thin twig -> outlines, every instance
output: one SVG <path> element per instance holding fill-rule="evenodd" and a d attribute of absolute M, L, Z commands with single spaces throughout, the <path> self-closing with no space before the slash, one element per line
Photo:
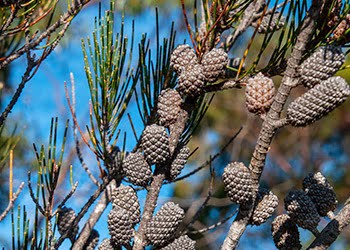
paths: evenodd
<path fill-rule="evenodd" d="M 95 155 L 97 156 L 98 154 L 91 146 L 85 137 L 84 134 L 77 121 L 77 118 L 74 112 L 74 110 L 71 104 L 68 92 L 68 90 L 66 82 L 64 82 L 65 91 L 67 102 L 73 118 L 73 123 L 74 121 L 75 125 L 79 132 L 84 142 Z"/>
<path fill-rule="evenodd" d="M 193 45 L 194 50 L 197 52 L 197 48 L 195 40 L 193 36 L 192 30 L 189 23 L 186 10 L 184 0 L 181 0 L 181 5 L 184 18 L 186 25 L 186 27 L 188 32 Z"/>
<path fill-rule="evenodd" d="M 209 186 L 207 195 L 205 199 L 202 204 L 193 216 L 191 220 L 186 227 L 191 227 L 199 217 L 203 211 L 204 209 L 207 205 L 212 195 L 213 186 L 214 186 L 215 175 L 215 171 L 210 163 L 210 171 L 211 175 L 210 184 Z"/>
<path fill-rule="evenodd" d="M 37 198 L 35 197 L 34 192 L 32 188 L 31 181 L 31 173 L 32 172 L 28 171 L 28 186 L 30 194 L 31 197 L 33 201 L 36 205 L 36 206 L 40 212 L 41 214 L 45 216 L 45 211 L 40 204 Z"/>
<path fill-rule="evenodd" d="M 19 195 L 22 191 L 25 184 L 26 183 L 22 182 L 15 193 L 13 194 L 12 198 L 9 202 L 7 207 L 4 211 L 4 212 L 1 213 L 0 218 L 0 222 L 2 221 L 13 207 L 15 202 Z"/>
<path fill-rule="evenodd" d="M 340 234 L 350 223 L 350 204 L 348 204 L 344 206 L 334 218 L 334 219 L 330 221 L 327 225 L 315 239 L 307 249 L 314 250 L 324 250 L 329 248 L 331 244 L 335 241 Z"/>
<path fill-rule="evenodd" d="M 99 201 L 95 207 L 94 211 L 92 211 L 88 220 L 85 224 L 78 237 L 71 249 L 73 250 L 77 250 L 82 249 L 91 233 L 92 230 L 94 226 L 106 208 L 110 201 L 111 194 L 113 191 L 117 186 L 116 180 L 112 180 L 108 185 L 106 188 L 106 190 L 101 197 Z"/>
<path fill-rule="evenodd" d="M 236 208 L 236 210 L 230 215 L 226 218 L 225 218 L 222 220 L 208 227 L 200 229 L 201 230 L 187 231 L 183 232 L 183 234 L 198 234 L 206 232 L 215 228 L 222 225 L 229 220 L 235 215 L 237 214 L 238 210 L 238 208 Z"/>
<path fill-rule="evenodd" d="M 13 21 L 16 16 L 17 12 L 18 12 L 19 8 L 16 4 L 14 8 L 15 9 L 12 9 L 11 13 L 5 24 L 1 27 L 0 32 L 0 41 L 2 41 L 2 38 L 7 34 L 3 34 L 3 30 L 4 31 L 11 25 Z"/>
<path fill-rule="evenodd" d="M 217 153 L 212 157 L 197 168 L 189 173 L 180 177 L 176 179 L 171 182 L 169 182 L 166 184 L 175 182 L 180 181 L 189 177 L 193 175 L 202 169 L 208 166 L 209 165 L 217 158 L 221 155 L 223 154 L 223 153 L 230 144 L 232 143 L 242 130 L 243 127 L 240 127 L 240 128 L 229 140 L 220 150 L 218 153 Z"/>
<path fill-rule="evenodd" d="M 48 37 L 60 27 L 63 25 L 67 24 L 67 22 L 71 22 L 72 20 L 84 5 L 85 5 L 92 0 L 84 0 L 86 1 L 81 1 L 79 5 L 72 7 L 71 10 L 62 15 L 58 21 L 57 21 L 47 29 L 36 39 L 29 44 L 27 44 L 21 48 L 19 49 L 14 53 L 10 55 L 4 60 L 0 63 L 0 69 L 4 68 L 5 67 L 28 51 L 36 48 L 44 39 Z"/>
<path fill-rule="evenodd" d="M 226 52 L 230 50 L 237 39 L 252 23 L 254 20 L 254 13 L 258 10 L 265 4 L 265 0 L 255 0 L 257 1 L 252 1 L 252 2 L 245 10 L 241 21 L 234 33 L 232 35 L 228 36 L 224 43 L 220 46 L 225 47 Z"/>
<path fill-rule="evenodd" d="M 78 224 L 79 222 L 87 212 L 90 207 L 96 200 L 105 189 L 109 182 L 108 180 L 104 179 L 104 180 L 103 184 L 100 185 L 94 193 L 88 200 L 82 208 L 67 230 L 64 234 L 62 234 L 55 244 L 55 249 L 58 249 L 59 247 L 65 239 L 71 233 L 73 228 L 75 228 Z"/>
<path fill-rule="evenodd" d="M 76 189 L 78 186 L 78 182 L 76 182 L 73 187 L 72 187 L 70 191 L 60 203 L 57 208 L 58 208 L 53 214 L 52 216 L 56 216 L 55 215 L 58 211 L 58 210 L 62 208 L 71 196 L 75 193 Z"/>
<path fill-rule="evenodd" d="M 230 80 L 225 80 L 216 84 L 208 85 L 203 88 L 204 92 L 206 93 L 222 91 L 224 90 L 236 88 L 241 88 L 241 84 L 240 86 L 241 80 L 237 80 L 229 79 Z"/>
<path fill-rule="evenodd" d="M 2 113 L 0 117 L 0 127 L 2 126 L 6 119 L 9 113 L 10 113 L 14 106 L 17 102 L 24 88 L 30 77 L 30 74 L 32 70 L 35 66 L 36 65 L 34 61 L 32 58 L 28 60 L 28 64 L 25 72 L 23 76 L 22 77 L 21 83 L 18 86 L 16 90 L 16 91 L 11 99 L 11 100 L 5 109 Z"/>
<path fill-rule="evenodd" d="M 100 184 L 93 175 L 85 163 L 85 162 L 80 149 L 80 142 L 77 135 L 77 129 L 76 122 L 73 122 L 73 134 L 75 142 L 75 147 L 78 158 L 84 170 L 88 175 L 92 182 L 97 186 L 101 185 Z M 72 112 L 74 113 L 73 120 L 75 116 L 76 118 L 76 106 L 75 86 L 75 82 L 73 73 L 70 73 L 70 80 L 72 87 Z"/>

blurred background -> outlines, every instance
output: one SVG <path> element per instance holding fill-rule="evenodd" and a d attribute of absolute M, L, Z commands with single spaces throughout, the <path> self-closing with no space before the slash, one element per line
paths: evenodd
<path fill-rule="evenodd" d="M 3 144 L 12 135 L 19 139 L 14 152 L 14 165 L 15 169 L 14 188 L 27 179 L 27 171 L 32 170 L 35 174 L 36 160 L 32 144 L 40 145 L 48 143 L 51 117 L 59 117 L 59 139 L 63 136 L 64 127 L 66 119 L 70 119 L 67 146 L 65 157 L 66 178 L 62 178 L 58 200 L 64 198 L 71 188 L 69 180 L 69 165 L 73 165 L 73 180 L 79 182 L 78 190 L 66 204 L 77 212 L 91 194 L 94 187 L 76 157 L 72 128 L 72 120 L 65 94 L 64 83 L 70 83 L 70 73 L 74 74 L 77 116 L 79 124 L 83 129 L 89 122 L 89 90 L 83 66 L 83 57 L 81 47 L 81 39 L 91 37 L 94 19 L 98 14 L 98 2 L 94 1 L 85 7 L 73 22 L 68 32 L 58 47 L 42 64 L 36 75 L 27 85 L 7 121 L 1 141 Z M 279 198 L 280 202 L 276 214 L 284 213 L 283 199 L 290 190 L 301 188 L 302 180 L 309 173 L 322 172 L 334 187 L 341 207 L 350 194 L 350 101 L 348 101 L 325 118 L 306 128 L 294 128 L 289 126 L 280 130 L 273 141 L 263 175 L 261 185 L 272 190 Z M 224 168 L 230 161 L 241 161 L 248 164 L 259 132 L 261 119 L 248 112 L 245 106 L 244 89 L 233 89 L 215 94 L 212 103 L 189 145 L 191 150 L 198 149 L 191 157 L 184 174 L 196 168 L 208 160 L 208 156 L 216 154 L 231 137 L 242 127 L 241 131 L 236 138 L 213 164 L 216 175 L 213 190 L 213 195 L 200 217 L 189 231 L 195 231 L 210 226 L 232 215 L 236 208 L 226 197 L 221 181 L 221 175 Z M 135 48 L 143 33 L 147 33 L 150 40 L 150 46 L 155 48 L 155 7 L 159 8 L 160 38 L 169 36 L 171 25 L 174 21 L 176 32 L 176 45 L 189 40 L 179 2 L 170 0 L 156 1 L 129 0 L 131 1 L 117 1 L 120 10 L 116 13 L 116 23 L 120 23 L 124 11 L 125 34 L 130 37 L 132 20 L 135 22 Z M 169 200 L 179 203 L 187 212 L 186 220 L 190 220 L 204 200 L 208 192 L 210 177 L 209 166 L 189 178 L 166 186 L 162 189 L 158 207 Z M 270 229 L 272 218 L 268 222 L 258 227 L 249 227 L 241 239 L 239 249 L 275 249 L 271 236 Z M 26 61 L 22 57 L 1 72 L 1 108 L 4 109 L 21 79 Z M 222 242 L 234 217 L 225 223 L 205 233 L 189 233 L 190 237 L 197 240 L 197 249 L 218 249 Z M 0 176 L 1 211 L 7 206 L 8 194 L 8 161 L 3 161 Z M 230 57 L 242 57 L 253 28 L 250 29 L 237 43 L 231 52 Z M 83 148 L 84 159 L 93 174 L 98 178 L 99 172 L 94 156 L 87 148 Z M 350 227 L 341 236 L 331 249 L 350 249 Z M 108 236 L 107 222 L 108 208 L 95 227 L 100 233 L 100 242 Z M 28 194 L 28 188 L 26 187 L 15 204 L 26 205 L 27 212 L 35 208 Z M 133 118 L 139 136 L 143 128 L 136 112 L 136 106 L 132 104 L 128 111 Z M 0 238 L 0 247 L 11 249 L 11 240 L 8 233 L 1 233 Z M 0 223 L 0 232 L 10 232 L 11 228 L 10 216 Z M 313 236 L 305 230 L 301 230 L 301 240 L 305 246 L 312 241 Z M 291 101 L 305 91 L 305 87 L 299 87 L 292 91 Z M 131 150 L 136 142 L 129 135 L 125 150 Z M 126 120 L 119 129 L 132 134 L 130 125 Z M 338 73 L 350 83 L 350 71 L 346 69 Z M 145 191 L 139 191 L 141 208 L 145 198 Z M 258 49 L 262 39 L 258 36 L 253 45 Z M 67 239 L 61 247 L 68 250 L 70 243 Z M 108 9 L 108 1 L 103 1 L 101 9 Z M 319 230 L 329 221 L 322 219 Z M 274 77 L 274 81 L 277 87 L 281 77 Z M 191 9 L 190 3 L 187 7 Z"/>

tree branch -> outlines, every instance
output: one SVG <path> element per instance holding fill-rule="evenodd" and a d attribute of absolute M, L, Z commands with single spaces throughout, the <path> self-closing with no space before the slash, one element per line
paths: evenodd
<path fill-rule="evenodd" d="M 109 204 L 112 191 L 116 188 L 117 185 L 115 180 L 112 180 L 106 188 L 106 190 L 102 195 L 98 203 L 95 207 L 94 211 L 92 211 L 88 220 L 81 231 L 79 236 L 72 247 L 72 250 L 77 250 L 82 249 L 85 243 L 89 237 L 93 228 L 108 205 Z"/>
<path fill-rule="evenodd" d="M 315 23 L 325 0 L 322 1 L 314 0 L 300 28 L 300 32 L 290 58 L 288 59 L 287 68 L 270 110 L 267 115 L 265 120 L 262 125 L 254 152 L 253 153 L 249 167 L 251 171 L 253 182 L 254 180 L 254 189 L 253 200 L 255 200 L 259 185 L 259 181 L 265 164 L 266 156 L 277 128 L 274 123 L 278 120 L 292 88 L 297 80 L 296 77 L 296 71 L 308 42 L 310 41 L 313 35 L 315 27 Z M 240 238 L 248 225 L 254 206 L 254 201 L 251 204 L 241 205 L 238 215 L 233 222 L 225 239 L 221 249 L 226 250 L 234 249 L 237 245 Z"/>
<path fill-rule="evenodd" d="M 10 63 L 21 56 L 28 51 L 34 49 L 46 38 L 47 38 L 60 27 L 68 22 L 71 22 L 74 17 L 75 17 L 82 7 L 91 1 L 92 0 L 86 0 L 82 1 L 75 1 L 75 3 L 71 8 L 70 10 L 60 17 L 60 19 L 53 24 L 44 32 L 36 39 L 32 41 L 28 44 L 19 49 L 15 52 L 7 57 L 5 60 L 0 63 L 0 69 L 4 68 L 5 67 Z"/>
<path fill-rule="evenodd" d="M 5 218 L 8 213 L 13 207 L 15 202 L 22 190 L 25 184 L 23 181 L 18 188 L 15 194 L 13 194 L 13 196 L 11 200 L 9 202 L 7 207 L 0 215 L 0 222 Z"/>
<path fill-rule="evenodd" d="M 321 250 L 328 249 L 330 246 L 337 238 L 340 234 L 344 228 L 350 224 L 350 204 L 346 204 L 334 218 L 334 219 L 329 222 L 328 224 L 316 238 L 312 243 L 307 249 L 314 250 Z"/>

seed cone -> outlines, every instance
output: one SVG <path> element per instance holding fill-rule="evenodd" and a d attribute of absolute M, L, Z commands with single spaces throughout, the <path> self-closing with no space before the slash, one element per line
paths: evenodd
<path fill-rule="evenodd" d="M 181 73 L 178 78 L 178 86 L 177 90 L 178 90 L 181 96 L 195 97 L 196 96 L 200 95 L 205 84 L 205 77 L 203 73 L 203 69 L 201 65 L 197 64 L 191 65 L 191 64 L 184 68 L 184 69 Z"/>
<path fill-rule="evenodd" d="M 151 169 L 149 165 L 146 161 L 141 153 L 137 152 L 135 153 L 130 153 L 124 160 L 122 165 L 123 171 L 125 175 L 129 180 L 132 184 L 140 186 L 147 186 L 148 183 L 152 177 L 152 173 Z"/>
<path fill-rule="evenodd" d="M 111 198 L 113 206 L 118 206 L 118 207 L 126 210 L 129 214 L 131 223 L 133 226 L 139 222 L 140 218 L 140 206 L 138 200 L 137 194 L 133 188 L 129 186 L 125 186 L 121 184 L 121 185 L 112 192 Z"/>
<path fill-rule="evenodd" d="M 280 29 L 284 26 L 285 22 L 285 17 L 278 12 L 276 12 L 272 14 L 270 13 L 265 15 L 262 20 L 260 25 L 258 28 L 258 32 L 263 34 L 276 31 Z"/>
<path fill-rule="evenodd" d="M 176 204 L 172 202 L 166 202 L 160 209 L 147 225 L 146 234 L 148 239 L 152 245 L 157 246 L 163 246 L 169 242 L 174 238 L 176 230 L 184 217 L 184 213 L 183 209 Z"/>
<path fill-rule="evenodd" d="M 122 248 L 115 247 L 112 243 L 111 239 L 106 239 L 108 238 L 104 239 L 100 245 L 99 244 L 98 250 L 109 250 L 120 249 Z"/>
<path fill-rule="evenodd" d="M 227 165 L 224 170 L 222 178 L 224 183 L 226 192 L 227 192 L 228 196 L 233 203 L 243 204 L 251 200 L 252 194 L 253 185 L 250 172 L 248 168 L 244 164 L 240 162 L 234 162 Z"/>
<path fill-rule="evenodd" d="M 68 231 L 71 225 L 76 217 L 76 215 L 73 209 L 71 208 L 64 207 L 59 211 L 58 216 L 58 218 L 57 225 L 59 233 L 62 235 Z M 74 241 L 79 229 L 78 225 L 70 230 L 67 236 L 72 242 Z"/>
<path fill-rule="evenodd" d="M 171 164 L 169 176 L 167 176 L 167 179 L 170 180 L 174 180 L 181 172 L 187 162 L 190 153 L 190 149 L 186 146 L 183 146 L 183 147 L 175 152 L 175 158 Z"/>
<path fill-rule="evenodd" d="M 157 112 L 159 116 L 159 123 L 165 126 L 168 126 L 175 123 L 178 117 L 179 112 L 181 111 L 181 107 L 182 99 L 180 95 L 176 90 L 170 89 L 165 89 L 167 90 L 162 90 L 162 91 L 158 98 L 157 108 Z"/>
<path fill-rule="evenodd" d="M 204 54 L 201 63 L 203 67 L 203 71 L 206 81 L 211 83 L 217 81 L 220 77 L 225 75 L 225 70 L 228 63 L 228 56 L 226 52 L 222 49 L 219 49 L 215 48 L 210 51 Z"/>
<path fill-rule="evenodd" d="M 176 239 L 171 243 L 163 248 L 160 249 L 162 250 L 195 250 L 195 243 L 197 243 L 186 235 L 185 235 Z"/>
<path fill-rule="evenodd" d="M 178 45 L 173 51 L 170 58 L 170 65 L 176 72 L 178 75 L 183 69 L 183 68 L 189 65 L 197 64 L 198 63 L 196 55 L 193 49 L 189 45 L 185 44 L 186 45 Z"/>
<path fill-rule="evenodd" d="M 246 105 L 249 111 L 256 114 L 263 114 L 267 112 L 270 108 L 271 104 L 272 104 L 275 91 L 274 83 L 270 78 L 266 77 L 261 73 L 258 73 L 255 77 L 249 78 L 246 84 L 245 94 L 246 98 Z"/>
<path fill-rule="evenodd" d="M 301 249 L 300 238 L 299 232 L 297 227 L 296 225 L 287 214 L 283 214 L 278 216 L 277 216 L 272 223 L 272 227 L 271 229 L 274 242 L 277 248 L 282 250 L 297 249 Z"/>
<path fill-rule="evenodd" d="M 256 225 L 260 225 L 266 222 L 267 219 L 270 218 L 278 205 L 278 197 L 271 192 L 272 191 L 264 190 L 260 190 L 258 193 L 258 203 L 255 208 L 252 216 L 252 220 L 251 224 Z"/>
<path fill-rule="evenodd" d="M 111 236 L 111 240 L 113 245 L 124 245 L 128 243 L 133 236 L 133 229 L 132 222 L 130 218 L 130 215 L 127 210 L 121 208 L 117 206 L 114 206 L 110 212 L 108 216 L 108 226 L 109 232 Z"/>
<path fill-rule="evenodd" d="M 303 127 L 313 123 L 329 113 L 344 102 L 350 94 L 350 87 L 344 79 L 340 77 L 332 77 L 317 85 L 313 88 L 309 90 L 301 96 L 294 100 L 289 106 L 287 110 L 287 119 L 292 126 L 299 127 Z"/>
<path fill-rule="evenodd" d="M 315 52 L 300 65 L 298 69 L 300 76 L 301 81 L 306 87 L 311 88 L 332 76 L 337 72 L 345 61 L 345 57 L 340 47 L 330 46 L 324 46 L 318 48 Z"/>
<path fill-rule="evenodd" d="M 122 174 L 122 154 L 119 148 L 120 147 L 112 147 L 107 157 L 106 163 L 106 167 L 108 171 L 109 176 L 114 177 L 118 176 L 118 175 Z"/>
<path fill-rule="evenodd" d="M 291 191 L 285 199 L 285 208 L 288 214 L 294 222 L 303 228 L 311 230 L 311 231 L 315 229 L 320 221 L 320 217 L 316 209 L 315 205 L 312 201 L 310 197 L 306 195 L 305 191 L 296 190 L 298 191 Z"/>
<path fill-rule="evenodd" d="M 332 186 L 328 182 L 324 176 L 319 172 L 315 174 L 310 174 L 304 179 L 303 184 L 303 189 L 306 193 L 311 199 L 315 205 L 318 212 L 320 216 L 326 216 L 328 212 L 335 210 L 337 203 L 336 195 Z"/>
<path fill-rule="evenodd" d="M 83 250 L 94 250 L 98 243 L 99 239 L 99 234 L 97 230 L 93 229 L 84 246 L 83 245 Z"/>
<path fill-rule="evenodd" d="M 145 158 L 149 164 L 160 164 L 165 162 L 169 157 L 169 138 L 165 128 L 163 126 L 159 126 L 155 124 L 151 124 L 153 125 L 146 126 L 142 134 L 141 141 L 141 146 L 144 151 Z"/>

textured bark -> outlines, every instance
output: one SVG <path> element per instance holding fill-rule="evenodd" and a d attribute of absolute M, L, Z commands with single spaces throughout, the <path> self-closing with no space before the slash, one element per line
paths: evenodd
<path fill-rule="evenodd" d="M 111 194 L 113 191 L 117 186 L 115 180 L 112 180 L 108 186 L 106 187 L 106 191 L 104 192 L 94 210 L 90 215 L 89 219 L 88 220 L 85 224 L 77 240 L 75 241 L 73 247 L 72 245 L 72 250 L 75 250 L 82 249 L 84 245 L 88 239 L 90 235 L 92 230 L 97 222 L 100 218 L 103 212 L 104 212 L 110 201 Z"/>
<path fill-rule="evenodd" d="M 295 46 L 293 48 L 291 56 L 288 60 L 288 65 L 280 86 L 277 92 L 271 107 L 263 123 L 249 167 L 252 173 L 252 177 L 255 183 L 255 191 L 254 198 L 258 190 L 260 178 L 265 164 L 266 156 L 277 128 L 274 124 L 280 119 L 280 115 L 286 102 L 292 87 L 294 87 L 297 81 L 296 76 L 296 71 L 308 43 L 311 39 L 315 28 L 315 21 L 317 18 L 323 5 L 324 1 L 314 0 L 301 27 Z M 240 239 L 248 224 L 254 208 L 254 204 L 250 204 L 250 206 L 241 206 L 238 215 L 232 224 L 226 237 L 221 249 L 227 250 L 231 249 L 235 249 Z"/>
<path fill-rule="evenodd" d="M 149 188 L 147 195 L 141 222 L 140 221 L 140 226 L 138 230 L 135 234 L 134 240 L 134 244 L 133 249 L 136 250 L 142 250 L 147 244 L 147 240 L 145 235 L 148 222 L 150 221 L 153 215 L 154 210 L 157 204 L 158 196 L 163 182 L 165 178 L 165 174 L 158 174 L 153 177 L 153 180 Z"/>
<path fill-rule="evenodd" d="M 317 250 L 321 250 L 328 249 L 330 246 L 337 238 L 340 234 L 344 228 L 350 224 L 350 204 L 346 204 L 341 210 L 335 217 L 333 220 L 328 223 L 328 224 L 322 231 L 318 236 L 307 249 Z"/>

